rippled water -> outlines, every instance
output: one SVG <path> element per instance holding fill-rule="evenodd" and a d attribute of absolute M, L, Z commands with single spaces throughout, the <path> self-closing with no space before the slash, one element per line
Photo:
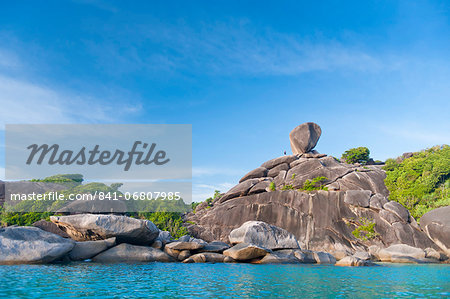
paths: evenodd
<path fill-rule="evenodd" d="M 79 263 L 63 265 L 34 265 L 0 266 L 0 297 L 56 297 L 60 298 L 75 297 L 225 297 L 346 297 L 360 298 L 369 297 L 450 297 L 450 265 L 385 265 L 377 267 L 339 267 L 323 265 L 262 265 L 240 264 L 167 264 L 159 263 L 137 264 L 118 264 L 106 265 L 90 263 Z"/>

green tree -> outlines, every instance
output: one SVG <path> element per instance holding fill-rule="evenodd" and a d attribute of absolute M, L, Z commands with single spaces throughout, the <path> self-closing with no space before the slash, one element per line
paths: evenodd
<path fill-rule="evenodd" d="M 353 148 L 346 151 L 342 154 L 341 160 L 345 161 L 345 162 L 350 164 L 353 163 L 358 163 L 365 164 L 369 161 L 370 157 L 370 152 L 368 148 L 366 147 L 356 147 L 358 148 Z"/>

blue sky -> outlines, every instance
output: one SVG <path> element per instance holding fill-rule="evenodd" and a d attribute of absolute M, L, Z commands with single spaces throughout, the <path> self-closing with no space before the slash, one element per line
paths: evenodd
<path fill-rule="evenodd" d="M 316 148 L 319 152 L 337 156 L 350 147 L 368 146 L 374 159 L 384 159 L 450 141 L 450 3 L 446 1 L 275 1 L 182 1 L 176 2 L 75 0 L 71 1 L 3 1 L 0 5 L 0 123 L 16 123 L 188 123 L 193 125 L 193 151 L 194 199 L 199 200 L 211 195 L 216 188 L 224 192 L 248 171 L 290 149 L 288 134 L 296 126 L 307 121 L 314 121 L 322 127 L 323 134 Z M 0 166 L 4 166 L 3 145 L 0 149 Z"/>

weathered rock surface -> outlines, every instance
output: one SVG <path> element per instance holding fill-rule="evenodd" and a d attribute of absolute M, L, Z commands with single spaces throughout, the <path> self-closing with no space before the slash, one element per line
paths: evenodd
<path fill-rule="evenodd" d="M 200 249 L 204 247 L 204 245 L 196 242 L 171 242 L 173 243 L 166 244 L 165 248 L 168 248 L 172 250 L 176 250 L 180 251 L 185 250 L 195 250 Z"/>
<path fill-rule="evenodd" d="M 301 261 L 296 256 L 294 251 L 292 250 L 278 250 L 280 251 L 275 251 L 266 255 L 260 260 L 254 263 L 263 264 L 289 264 L 300 263 Z"/>
<path fill-rule="evenodd" d="M 384 249 L 379 250 L 377 254 L 379 259 L 383 262 L 388 262 L 409 263 L 417 263 L 425 260 L 425 251 L 419 248 L 414 247 L 403 244 L 396 244 Z"/>
<path fill-rule="evenodd" d="M 292 150 L 293 154 L 301 154 L 306 153 L 312 150 L 316 145 L 321 135 L 321 130 L 320 126 L 311 122 L 307 122 L 309 123 L 304 123 L 298 126 L 291 131 L 289 135 Z"/>
<path fill-rule="evenodd" d="M 73 240 L 80 241 L 101 240 L 116 237 L 116 243 L 126 243 L 140 245 L 151 245 L 153 241 L 159 236 L 159 230 L 151 221 L 132 218 L 124 216 L 111 215 L 81 214 L 80 215 L 60 216 L 51 216 L 51 220 L 70 236 Z"/>
<path fill-rule="evenodd" d="M 65 238 L 69 238 L 69 235 L 60 229 L 57 225 L 52 222 L 44 220 L 40 220 L 32 224 L 35 227 L 37 227 L 45 231 L 50 232 L 54 234 L 58 235 Z"/>
<path fill-rule="evenodd" d="M 69 254 L 69 258 L 73 261 L 82 261 L 88 259 L 90 259 L 100 253 L 112 247 L 116 244 L 116 238 L 108 238 L 110 239 L 94 241 L 76 242 L 75 245 Z"/>
<path fill-rule="evenodd" d="M 151 247 L 131 245 L 131 244 L 122 243 L 103 252 L 96 256 L 92 259 L 94 262 L 105 263 L 137 262 L 174 262 L 175 260 L 171 257 L 162 251 Z"/>
<path fill-rule="evenodd" d="M 228 249 L 223 252 L 223 255 L 228 256 L 238 261 L 249 260 L 265 256 L 266 254 L 270 252 L 269 250 L 253 244 L 244 243 L 240 243 Z"/>
<path fill-rule="evenodd" d="M 351 205 L 365 208 L 369 207 L 369 201 L 372 194 L 373 193 L 369 190 L 347 190 L 344 197 L 344 202 Z"/>
<path fill-rule="evenodd" d="M 283 229 L 273 225 L 271 225 L 261 221 L 247 221 L 238 228 L 231 231 L 229 235 L 229 240 L 232 244 L 245 243 L 251 243 L 271 250 L 282 249 L 301 249 L 294 235 Z"/>
<path fill-rule="evenodd" d="M 338 266 L 364 266 L 368 265 L 365 261 L 358 258 L 354 256 L 348 256 L 338 261 L 335 265 Z"/>
<path fill-rule="evenodd" d="M 264 177 L 265 177 L 267 173 L 267 169 L 263 167 L 260 167 L 253 170 L 248 173 L 243 177 L 240 179 L 239 183 L 240 183 L 249 179 Z"/>
<path fill-rule="evenodd" d="M 293 234 L 298 241 L 301 248 L 332 253 L 343 252 L 345 256 L 358 251 L 365 251 L 368 246 L 377 245 L 382 248 L 401 243 L 420 248 L 436 247 L 426 234 L 392 212 L 382 209 L 365 208 L 348 204 L 344 202 L 345 192 L 339 191 L 317 191 L 309 193 L 305 193 L 294 190 L 267 192 L 230 199 L 222 203 L 216 203 L 209 209 L 193 214 L 189 214 L 186 219 L 195 223 L 188 226 L 188 230 L 195 236 L 207 241 L 220 240 L 224 242 L 229 242 L 228 236 L 230 232 L 248 221 L 262 221 L 284 229 Z M 363 217 L 375 223 L 374 231 L 379 235 L 375 238 L 365 241 L 356 238 L 352 233 L 360 224 Z M 382 212 L 392 216 L 394 220 L 390 222 L 382 218 Z"/>
<path fill-rule="evenodd" d="M 314 252 L 313 254 L 317 264 L 335 264 L 336 262 L 336 261 L 335 257 L 330 254 L 326 252 Z"/>
<path fill-rule="evenodd" d="M 219 241 L 214 241 L 205 245 L 201 250 L 202 252 L 206 252 L 221 253 L 225 250 L 231 247 L 227 244 L 227 243 Z"/>
<path fill-rule="evenodd" d="M 447 207 L 438 208 L 431 211 L 423 215 L 420 220 L 420 226 L 433 241 L 444 251 L 446 255 L 450 257 L 450 206 L 445 206 Z"/>
<path fill-rule="evenodd" d="M 74 246 L 75 241 L 64 238 L 36 227 L 20 227 L 14 226 L 12 227 L 0 228 L 0 264 L 26 264 L 49 263 L 59 259 L 65 256 L 71 251 Z"/>
<path fill-rule="evenodd" d="M 234 262 L 234 259 L 228 256 L 222 255 L 224 254 L 209 252 L 202 252 L 204 253 L 199 253 L 191 256 L 183 261 L 183 263 L 221 263 Z"/>

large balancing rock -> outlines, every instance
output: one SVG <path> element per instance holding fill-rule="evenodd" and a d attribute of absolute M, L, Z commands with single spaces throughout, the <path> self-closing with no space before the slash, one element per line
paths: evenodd
<path fill-rule="evenodd" d="M 293 154 L 301 154 L 306 153 L 312 150 L 316 145 L 321 135 L 321 130 L 320 126 L 311 122 L 307 122 L 309 123 L 304 123 L 298 126 L 291 131 L 289 135 L 291 147 Z"/>

